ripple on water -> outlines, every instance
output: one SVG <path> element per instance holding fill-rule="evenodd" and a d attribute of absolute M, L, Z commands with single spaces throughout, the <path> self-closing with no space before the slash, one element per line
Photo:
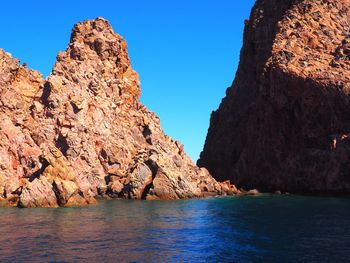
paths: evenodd
<path fill-rule="evenodd" d="M 96 206 L 50 209 L 32 209 L 0 208 L 0 262 L 41 261 L 49 261 L 70 262 L 75 261 L 104 262 L 166 262 L 170 261 L 211 262 L 326 262 L 344 262 L 350 259 L 350 198 L 341 198 L 263 195 L 259 197 L 218 198 L 199 200 L 173 201 L 156 201 L 152 202 L 124 200 L 102 201 Z"/>

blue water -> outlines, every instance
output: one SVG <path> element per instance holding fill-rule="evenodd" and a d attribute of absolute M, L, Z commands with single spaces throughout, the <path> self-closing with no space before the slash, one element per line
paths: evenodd
<path fill-rule="evenodd" d="M 98 205 L 76 208 L 36 209 L 0 208 L 0 262 L 7 262 L 139 262 L 350 262 L 350 198 L 309 197 L 297 196 L 275 196 L 265 195 L 258 197 L 238 197 L 180 201 L 133 201 L 123 200 L 101 201 Z"/>

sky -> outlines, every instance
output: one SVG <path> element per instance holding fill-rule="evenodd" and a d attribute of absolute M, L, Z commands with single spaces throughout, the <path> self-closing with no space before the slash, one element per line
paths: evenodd
<path fill-rule="evenodd" d="M 142 95 L 140 100 L 160 117 L 162 127 L 166 134 L 182 142 L 186 151 L 195 162 L 197 160 L 205 142 L 211 112 L 217 109 L 225 93 L 227 87 L 231 86 L 239 61 L 239 55 L 242 44 L 244 21 L 248 17 L 255 0 L 117 0 L 101 1 L 83 0 L 25 0 L 19 1 L 3 0 L 1 4 L 0 29 L 1 27 L 0 47 L 18 58 L 30 68 L 38 70 L 46 77 L 50 72 L 55 62 L 58 51 L 65 50 L 69 40 L 72 27 L 77 22 L 102 16 L 111 23 L 115 32 L 123 36 L 128 44 L 132 66 L 140 75 Z"/>

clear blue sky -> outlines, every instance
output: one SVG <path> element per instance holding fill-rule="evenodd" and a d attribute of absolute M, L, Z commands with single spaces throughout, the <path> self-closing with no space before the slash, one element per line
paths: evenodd
<path fill-rule="evenodd" d="M 166 133 L 184 144 L 186 152 L 196 161 L 202 149 L 209 124 L 210 112 L 216 109 L 225 93 L 226 88 L 231 85 L 237 68 L 242 40 L 244 21 L 248 17 L 255 0 L 122 0 L 97 1 L 87 0 L 61 0 L 53 1 L 43 0 L 21 1 L 3 0 L 1 4 L 0 28 L 1 26 L 0 47 L 11 53 L 31 68 L 36 69 L 47 76 L 51 70 L 58 51 L 66 48 L 72 27 L 76 22 L 101 16 L 109 20 L 115 31 L 123 36 L 127 41 L 133 67 L 140 74 L 142 93 L 141 101 L 150 109 L 160 116 L 163 129 Z"/>

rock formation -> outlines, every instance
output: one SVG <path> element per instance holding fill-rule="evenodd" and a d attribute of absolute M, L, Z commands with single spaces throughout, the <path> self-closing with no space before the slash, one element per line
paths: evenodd
<path fill-rule="evenodd" d="M 200 156 L 199 165 L 207 168 L 217 180 L 232 179 L 238 186 L 250 188 L 254 187 L 264 191 L 273 191 L 277 190 L 295 192 L 345 193 L 350 191 L 350 22 L 350 0 L 257 0 L 249 20 L 245 22 L 244 43 L 241 52 L 240 64 L 233 84 L 228 90 L 218 110 L 212 113 L 210 125 L 204 149 Z"/>
<path fill-rule="evenodd" d="M 69 46 L 66 51 L 58 54 L 56 64 L 47 80 L 43 80 L 40 74 L 22 65 L 8 53 L 0 51 L 0 204 L 17 205 L 21 207 L 49 207 L 79 205 L 94 203 L 98 197 L 106 198 L 159 199 L 177 199 L 236 193 L 235 187 L 228 182 L 218 183 L 209 174 L 206 169 L 197 167 L 184 152 L 183 145 L 167 136 L 162 131 L 158 117 L 139 102 L 140 85 L 137 73 L 131 67 L 126 42 L 118 35 L 114 33 L 110 24 L 102 18 L 76 24 L 73 29 Z"/>

